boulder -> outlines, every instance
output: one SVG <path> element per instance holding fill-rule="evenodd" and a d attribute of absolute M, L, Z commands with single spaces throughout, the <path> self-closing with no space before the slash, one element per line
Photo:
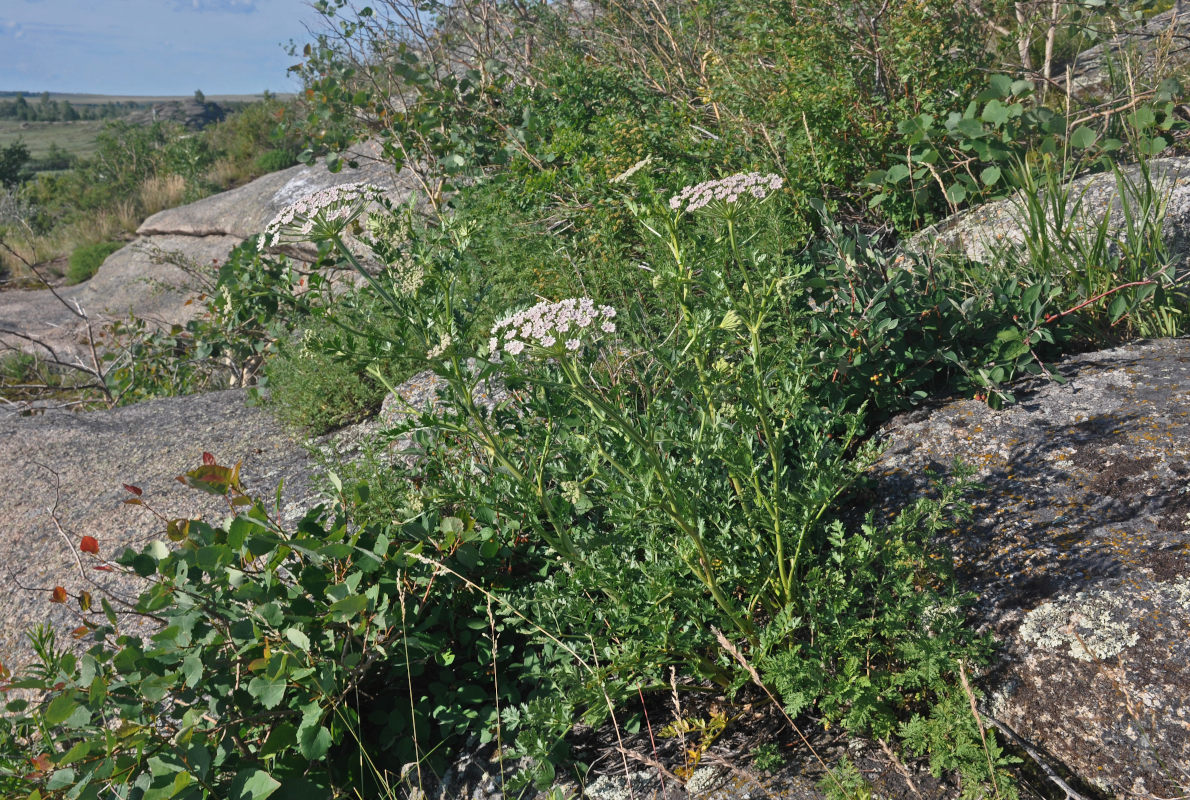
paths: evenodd
<path fill-rule="evenodd" d="M 401 201 L 417 186 L 409 170 L 394 174 L 391 164 L 381 160 L 378 144 L 370 143 L 359 146 L 351 155 L 358 161 L 358 168 L 332 173 L 322 165 L 311 167 L 299 165 L 261 177 L 241 187 L 211 196 L 187 205 L 162 211 L 146 219 L 137 230 L 138 236 L 175 235 L 200 236 L 227 235 L 245 239 L 261 232 L 280 210 L 309 194 L 344 183 L 355 182 L 373 183 L 389 191 L 394 200 Z"/>
<path fill-rule="evenodd" d="M 127 120 L 132 123 L 145 125 L 157 122 L 170 122 L 179 124 L 190 129 L 197 130 L 224 119 L 228 113 L 222 106 L 213 102 L 199 102 L 195 97 L 181 100 L 155 103 L 150 108 L 137 110 L 128 115 Z"/>
<path fill-rule="evenodd" d="M 956 253 L 976 261 L 991 263 L 1006 250 L 1023 247 L 1031 225 L 1020 197 L 987 203 L 952 216 L 916 234 L 904 245 L 908 251 L 930 255 Z M 1113 172 L 1099 173 L 1075 179 L 1068 185 L 1067 220 L 1056 221 L 1052 212 L 1047 221 L 1048 239 L 1056 241 L 1054 226 L 1058 221 L 1069 236 L 1089 235 L 1105 216 L 1109 217 L 1109 239 L 1118 238 L 1125 230 L 1124 202 L 1133 212 L 1146 207 L 1142 202 L 1146 185 L 1142 169 L 1137 164 L 1120 167 L 1120 179 Z M 1163 213 L 1162 230 L 1168 253 L 1179 266 L 1179 271 L 1184 277 L 1190 265 L 1190 157 L 1152 159 L 1147 168 L 1157 197 L 1162 202 L 1147 204 L 1151 214 Z"/>
<path fill-rule="evenodd" d="M 1069 357 L 1056 366 L 1066 383 L 1037 380 L 1013 389 L 1020 402 L 998 411 L 974 400 L 961 400 L 895 417 L 881 433 L 888 446 L 872 475 L 889 512 L 927 488 L 926 470 L 946 473 L 956 458 L 973 467 L 983 487 L 973 496 L 974 518 L 957 526 L 944 542 L 955 554 L 960 587 L 978 596 L 973 619 L 1003 644 L 1001 661 L 981 678 L 990 700 L 984 711 L 1031 746 L 1040 758 L 1111 795 L 1172 798 L 1190 793 L 1190 419 L 1185 400 L 1190 388 L 1190 338 L 1138 342 L 1111 350 Z"/>
<path fill-rule="evenodd" d="M 50 347 L 67 361 L 88 358 L 86 322 L 76 311 L 80 308 L 90 318 L 96 335 L 110 321 L 131 315 L 163 325 L 184 323 L 200 310 L 196 304 L 185 305 L 194 283 L 194 277 L 175 264 L 161 260 L 159 253 L 184 253 L 188 260 L 201 267 L 221 262 L 240 240 L 226 235 L 195 237 L 164 235 L 137 240 L 108 257 L 93 278 L 81 284 L 59 288 L 0 292 L 0 348 L 11 346 L 44 356 L 47 350 L 13 334 L 28 336 Z"/>
<path fill-rule="evenodd" d="M 318 467 L 304 445 L 262 408 L 246 406 L 244 390 L 229 390 L 202 395 L 152 400 L 122 408 L 81 413 L 50 410 L 32 417 L 0 411 L 0 443 L 6 455 L 0 462 L 0 482 L 7 488 L 0 495 L 0 561 L 6 589 L 5 624 L 0 632 L 0 662 L 13 669 L 34 659 L 25 632 L 44 621 L 57 627 L 59 642 L 71 643 L 70 632 L 81 623 L 76 597 L 84 589 L 95 595 L 96 609 L 103 589 L 133 600 L 144 582 L 93 569 L 104 560 L 114 558 L 127 546 L 138 550 L 153 539 L 166 540 L 163 522 L 146 509 L 122 504 L 132 496 L 122 484 L 141 487 L 145 503 L 168 517 L 204 517 L 215 524 L 229 512 L 225 502 L 176 482 L 175 477 L 202 464 L 203 451 L 212 453 L 222 465 L 242 462 L 242 480 L 247 491 L 270 502 L 279 484 L 283 485 L 281 514 L 291 524 L 313 504 L 312 476 Z M 77 552 L 83 535 L 95 536 L 99 544 L 99 557 Z M 72 597 L 66 604 L 51 604 L 49 591 L 60 584 Z"/>
<path fill-rule="evenodd" d="M 1114 83 L 1118 87 L 1126 83 L 1129 70 L 1135 85 L 1147 90 L 1190 62 L 1190 8 L 1180 9 L 1176 7 L 1147 19 L 1139 28 L 1121 33 L 1105 42 L 1079 53 L 1070 65 L 1070 91 L 1075 99 L 1086 102 L 1095 102 L 1111 93 L 1113 88 L 1112 71 L 1116 75 Z M 1065 74 L 1057 76 L 1060 85 L 1066 82 Z"/>
<path fill-rule="evenodd" d="M 183 323 L 200 310 L 195 304 L 185 305 L 195 286 L 195 276 L 151 256 L 155 252 L 176 253 L 181 260 L 201 267 L 220 264 L 237 244 L 261 231 L 281 209 L 309 193 L 348 182 L 369 181 L 389 190 L 396 201 L 405 198 L 415 185 L 409 170 L 394 174 L 392 166 L 379 160 L 378 146 L 362 145 L 356 152 L 361 168 L 332 173 L 323 165 L 295 167 L 261 177 L 241 187 L 153 215 L 140 226 L 137 240 L 107 258 L 95 276 L 81 285 L 55 290 L 70 305 L 78 304 L 95 322 L 97 331 L 105 322 L 131 314 L 164 324 Z M 11 334 L 22 334 L 45 342 L 70 358 L 86 358 L 85 323 L 48 289 L 0 292 L 0 349 L 10 346 L 33 352 L 45 350 Z"/>

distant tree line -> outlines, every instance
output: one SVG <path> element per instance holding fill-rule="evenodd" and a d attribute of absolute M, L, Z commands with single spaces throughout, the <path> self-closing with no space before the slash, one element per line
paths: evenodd
<path fill-rule="evenodd" d="M 48 92 L 43 92 L 36 102 L 29 102 L 24 95 L 9 101 L 0 101 L 0 119 L 52 122 L 107 119 L 123 117 L 130 111 L 150 105 L 132 101 L 114 102 L 92 105 L 73 105 L 68 101 L 52 100 Z"/>

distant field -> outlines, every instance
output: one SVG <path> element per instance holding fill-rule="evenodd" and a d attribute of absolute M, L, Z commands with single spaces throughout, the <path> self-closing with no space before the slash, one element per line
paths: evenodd
<path fill-rule="evenodd" d="M 130 102 L 142 104 L 176 101 L 192 99 L 194 95 L 164 96 L 138 96 L 71 93 L 56 93 L 50 92 L 50 100 L 69 102 L 73 105 L 102 105 L 108 103 L 121 103 Z M 232 95 L 204 94 L 206 100 L 219 103 L 234 102 L 252 102 L 263 98 L 263 94 Z M 16 92 L 0 92 L 0 101 L 15 99 Z M 26 94 L 26 100 L 31 103 L 38 101 L 39 94 L 35 93 L 31 95 Z M 273 96 L 283 100 L 293 97 L 294 95 L 282 93 Z"/>
<path fill-rule="evenodd" d="M 66 151 L 81 157 L 89 156 L 97 150 L 96 137 L 106 124 L 105 120 L 84 120 L 69 122 L 23 121 L 0 118 L 0 147 L 4 147 L 19 139 L 25 143 L 34 159 L 44 156 L 54 143 Z M 138 96 L 62 93 L 50 93 L 51 100 L 68 102 L 75 107 L 99 106 L 109 103 L 135 103 L 142 107 L 152 104 L 193 99 L 193 95 L 181 96 Z M 204 95 L 207 101 L 223 104 L 253 102 L 263 99 L 263 95 L 211 95 Z M 0 91 L 0 102 L 11 101 L 17 93 Z M 39 95 L 26 96 L 26 100 L 34 105 L 39 101 Z M 292 94 L 274 95 L 282 100 L 292 98 Z"/>
<path fill-rule="evenodd" d="M 96 149 L 96 136 L 103 128 L 106 122 L 99 120 L 92 120 L 68 122 L 24 122 L 17 120 L 0 120 L 0 147 L 4 147 L 19 139 L 23 141 L 28 148 L 31 156 L 37 158 L 44 156 L 49 150 L 52 143 L 69 152 L 81 156 L 92 155 Z"/>

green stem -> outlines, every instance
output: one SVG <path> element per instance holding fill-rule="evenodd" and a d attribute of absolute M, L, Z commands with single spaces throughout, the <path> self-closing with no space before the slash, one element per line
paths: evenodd
<path fill-rule="evenodd" d="M 664 499 L 660 507 L 693 542 L 698 552 L 699 567 L 687 563 L 708 589 L 716 603 L 721 608 L 738 630 L 745 634 L 754 645 L 757 641 L 754 626 L 746 619 L 740 617 L 720 586 L 714 574 L 712 560 L 703 538 L 696 527 L 683 513 L 676 500 L 677 494 L 668 477 L 654 442 L 647 440 L 612 406 L 585 387 L 579 378 L 572 362 L 564 358 L 560 360 L 564 373 L 571 384 L 574 392 L 594 411 L 631 442 L 638 447 L 648 460 L 652 471 L 662 488 Z"/>

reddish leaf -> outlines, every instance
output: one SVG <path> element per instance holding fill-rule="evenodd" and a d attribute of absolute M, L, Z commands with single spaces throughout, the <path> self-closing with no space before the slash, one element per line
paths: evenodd
<path fill-rule="evenodd" d="M 211 453 L 204 451 L 202 455 L 203 464 L 208 466 L 212 466 L 217 464 L 215 457 Z"/>
<path fill-rule="evenodd" d="M 91 632 L 91 628 L 85 625 L 75 628 L 72 632 L 72 637 L 76 639 L 80 639 Z"/>
<path fill-rule="evenodd" d="M 54 766 L 48 754 L 43 753 L 31 759 L 30 759 L 33 766 L 41 772 L 45 772 L 49 770 Z"/>
<path fill-rule="evenodd" d="M 112 567 L 107 565 L 100 565 L 92 568 L 98 571 L 102 571 L 109 572 L 113 571 Z"/>
<path fill-rule="evenodd" d="M 96 538 L 88 535 L 82 537 L 80 548 L 82 552 L 90 553 L 96 555 L 99 553 L 99 546 Z"/>
<path fill-rule="evenodd" d="M 139 497 L 143 494 L 143 490 L 137 486 L 128 484 L 123 484 L 123 488 L 129 492 Z"/>
<path fill-rule="evenodd" d="M 213 464 L 206 464 L 188 472 L 184 476 L 180 476 L 179 480 L 191 487 L 214 494 L 223 495 L 233 488 L 238 488 L 238 466 L 234 469 Z"/>
<path fill-rule="evenodd" d="M 60 586 L 56 586 L 52 592 L 51 602 L 56 603 L 62 603 L 66 602 L 68 596 L 66 590 Z"/>

